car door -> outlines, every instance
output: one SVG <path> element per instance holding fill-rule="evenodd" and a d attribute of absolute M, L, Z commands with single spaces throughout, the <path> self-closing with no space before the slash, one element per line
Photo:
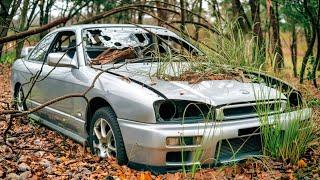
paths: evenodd
<path fill-rule="evenodd" d="M 48 55 L 51 53 L 62 53 L 77 64 L 78 64 L 76 46 L 76 34 L 72 31 L 63 31 L 59 32 L 54 40 L 51 44 L 49 49 L 44 59 L 43 69 L 40 77 L 34 88 L 35 90 L 32 96 L 36 101 L 40 105 L 46 102 L 61 96 L 77 92 L 75 85 L 78 80 L 76 76 L 79 72 L 79 69 L 75 67 L 63 67 L 49 66 L 47 62 L 48 60 Z M 78 138 L 73 136 L 75 136 L 83 134 L 84 121 L 79 118 L 74 112 L 74 98 L 68 98 L 51 105 L 38 112 L 38 115 L 46 120 L 47 125 L 64 132 L 63 133 L 67 132 L 66 134 L 76 139 Z"/>
<path fill-rule="evenodd" d="M 27 99 L 27 107 L 30 108 L 37 106 L 41 100 L 40 97 L 42 96 L 36 96 L 36 94 L 38 94 L 39 89 L 37 88 L 35 80 L 41 76 L 37 75 L 40 74 L 43 69 L 44 61 L 45 56 L 49 49 L 51 44 L 55 37 L 57 33 L 51 33 L 44 37 L 37 45 L 26 59 L 27 60 L 22 60 L 24 65 L 23 72 L 20 77 L 23 78 L 22 82 L 22 87 L 25 95 Z"/>

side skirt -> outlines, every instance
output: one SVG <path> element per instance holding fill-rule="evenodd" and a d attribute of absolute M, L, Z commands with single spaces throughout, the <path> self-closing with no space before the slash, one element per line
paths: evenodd
<path fill-rule="evenodd" d="M 68 137 L 69 137 L 79 143 L 82 144 L 86 143 L 87 140 L 84 138 L 70 131 L 60 127 L 34 114 L 29 114 L 28 117 L 35 120 L 35 121 L 40 123 L 48 127 L 53 130 L 57 131 L 62 134 Z"/>

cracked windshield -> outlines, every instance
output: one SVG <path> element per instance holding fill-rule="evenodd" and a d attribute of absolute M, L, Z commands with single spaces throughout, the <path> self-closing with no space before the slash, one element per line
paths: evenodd
<path fill-rule="evenodd" d="M 198 55 L 198 50 L 193 47 L 188 43 L 177 37 L 161 34 L 157 34 L 146 29 L 134 28 L 99 28 L 97 29 L 87 29 L 84 34 L 85 50 L 88 60 L 94 65 L 99 65 L 103 64 L 124 62 L 130 59 L 134 62 L 140 62 L 153 61 L 156 57 L 163 56 L 168 56 L 175 57 L 176 61 L 185 61 L 187 55 Z M 180 58 L 177 59 L 178 55 Z"/>

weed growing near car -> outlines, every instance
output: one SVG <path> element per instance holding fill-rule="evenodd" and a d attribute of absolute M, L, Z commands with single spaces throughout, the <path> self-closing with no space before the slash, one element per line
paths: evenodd
<path fill-rule="evenodd" d="M 269 156 L 286 161 L 288 160 L 293 163 L 297 163 L 306 151 L 309 143 L 316 139 L 315 135 L 314 137 L 315 127 L 312 119 L 305 120 L 305 118 L 311 111 L 306 112 L 299 110 L 305 106 L 302 102 L 298 106 L 294 106 L 290 104 L 289 99 L 284 100 L 281 94 L 279 92 L 278 99 L 274 100 L 266 100 L 262 102 L 257 102 L 257 113 L 259 117 L 261 134 L 261 139 L 263 146 L 263 155 Z M 257 99 L 262 96 L 267 96 L 270 92 L 260 92 L 257 89 Z M 276 101 L 273 106 L 269 106 L 270 101 Z M 293 121 L 287 122 L 286 119 L 294 119 Z M 285 114 L 279 114 L 282 112 L 288 112 Z M 282 87 L 279 84 L 278 87 Z M 279 90 L 281 93 L 281 88 Z"/>
<path fill-rule="evenodd" d="M 274 119 L 273 122 L 270 122 L 270 115 L 268 115 L 268 109 L 259 109 L 258 112 L 261 125 L 261 130 L 263 147 L 263 151 L 264 155 L 271 156 L 280 159 L 285 160 L 289 160 L 293 163 L 297 163 L 301 157 L 305 153 L 309 143 L 314 139 L 314 126 L 312 120 L 302 120 L 304 115 L 302 111 L 295 114 L 290 114 L 287 116 L 294 116 L 294 121 L 290 122 L 284 122 L 285 118 L 280 115 L 274 115 Z M 285 111 L 290 112 L 292 108 L 286 108 Z M 283 127 L 286 126 L 286 130 L 284 132 Z"/>

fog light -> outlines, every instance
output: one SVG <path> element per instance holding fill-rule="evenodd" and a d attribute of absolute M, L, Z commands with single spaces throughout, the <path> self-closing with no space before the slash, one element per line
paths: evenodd
<path fill-rule="evenodd" d="M 189 137 L 167 137 L 166 142 L 167 145 L 170 146 L 183 146 L 200 145 L 202 142 L 202 136 L 191 136 Z"/>
<path fill-rule="evenodd" d="M 166 140 L 166 144 L 170 146 L 179 146 L 180 144 L 180 137 L 168 137 Z"/>

